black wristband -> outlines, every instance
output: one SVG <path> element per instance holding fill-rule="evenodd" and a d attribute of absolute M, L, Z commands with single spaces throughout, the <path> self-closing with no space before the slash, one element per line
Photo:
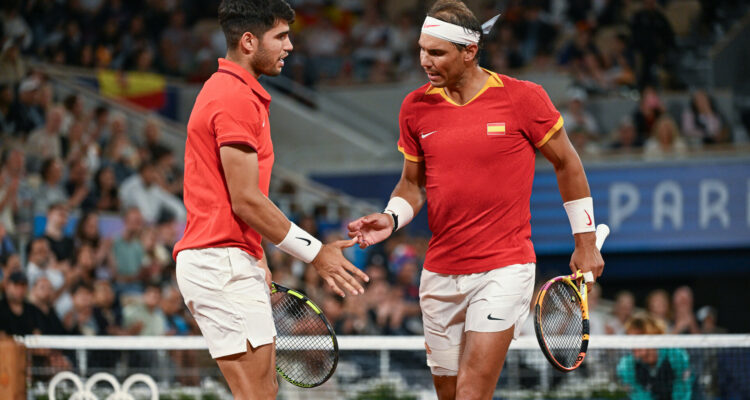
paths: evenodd
<path fill-rule="evenodd" d="M 393 220 L 393 226 L 392 233 L 394 233 L 398 228 L 398 215 L 392 212 L 384 211 L 383 213 L 391 216 Z"/>

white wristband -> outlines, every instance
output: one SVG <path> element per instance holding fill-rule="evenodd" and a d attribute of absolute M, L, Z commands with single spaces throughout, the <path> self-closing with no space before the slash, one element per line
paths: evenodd
<path fill-rule="evenodd" d="M 592 196 L 579 199 L 563 203 L 568 216 L 572 231 L 573 234 L 588 232 L 594 232 L 596 228 L 594 219 L 593 202 Z"/>
<path fill-rule="evenodd" d="M 403 198 L 397 196 L 390 199 L 384 211 L 384 212 L 392 215 L 394 220 L 394 231 L 397 230 L 406 225 L 413 219 L 414 211 L 410 203 Z"/>
<path fill-rule="evenodd" d="M 285 237 L 280 243 L 276 245 L 279 249 L 309 264 L 317 255 L 322 247 L 322 243 L 317 239 L 301 228 L 292 222 L 290 228 Z"/>

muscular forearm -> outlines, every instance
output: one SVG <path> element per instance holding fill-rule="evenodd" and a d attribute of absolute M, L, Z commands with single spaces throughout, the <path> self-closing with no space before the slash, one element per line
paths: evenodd
<path fill-rule="evenodd" d="M 571 201 L 590 196 L 590 190 L 584 170 L 579 157 L 572 157 L 555 166 L 555 170 L 559 189 L 563 202 Z"/>
<path fill-rule="evenodd" d="M 291 223 L 281 211 L 262 193 L 258 192 L 244 199 L 233 201 L 233 211 L 238 217 L 255 231 L 275 244 L 279 244 L 285 237 L 290 227 Z"/>

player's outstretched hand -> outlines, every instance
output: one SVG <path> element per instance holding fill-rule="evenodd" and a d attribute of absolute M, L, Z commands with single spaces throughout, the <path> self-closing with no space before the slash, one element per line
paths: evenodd
<path fill-rule="evenodd" d="M 333 291 L 339 295 L 345 297 L 344 289 L 355 295 L 364 293 L 364 289 L 360 283 L 355 279 L 353 275 L 357 276 L 361 280 L 365 282 L 369 282 L 369 277 L 346 259 L 343 254 L 342 249 L 350 247 L 357 243 L 357 239 L 341 240 L 323 245 L 319 253 L 311 263 Z"/>
<path fill-rule="evenodd" d="M 348 224 L 349 233 L 349 237 L 357 239 L 361 248 L 365 248 L 371 245 L 381 242 L 390 236 L 393 230 L 393 219 L 390 215 L 383 213 L 375 213 L 360 218 Z"/>

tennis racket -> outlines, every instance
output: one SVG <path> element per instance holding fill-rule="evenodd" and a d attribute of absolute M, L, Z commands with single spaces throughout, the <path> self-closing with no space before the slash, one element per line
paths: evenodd
<path fill-rule="evenodd" d="M 579 367 L 585 358 L 589 340 L 589 320 L 586 283 L 582 271 L 577 271 L 570 275 L 556 277 L 546 282 L 541 288 L 536 300 L 534 311 L 534 324 L 536 336 L 541 349 L 548 361 L 557 369 L 563 372 L 569 372 Z M 599 250 L 610 231 L 608 225 L 600 224 L 596 230 L 596 245 Z"/>
<path fill-rule="evenodd" d="M 271 295 L 272 312 L 277 333 L 276 342 L 276 371 L 286 380 L 297 387 L 310 388 L 321 385 L 331 377 L 337 366 L 339 349 L 334 330 L 318 306 L 303 294 L 294 290 L 287 288 L 274 282 L 272 286 Z"/>

